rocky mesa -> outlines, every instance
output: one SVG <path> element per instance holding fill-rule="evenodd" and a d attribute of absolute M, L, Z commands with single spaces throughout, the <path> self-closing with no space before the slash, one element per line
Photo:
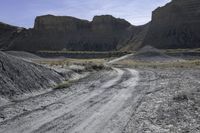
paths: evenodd
<path fill-rule="evenodd" d="M 95 16 L 92 21 L 83 20 L 72 17 L 64 16 L 60 16 L 46 15 L 44 16 L 38 16 L 35 20 L 34 28 L 18 32 L 18 36 L 20 36 L 20 40 L 19 38 L 9 43 L 9 50 L 22 50 L 27 51 L 50 50 L 61 50 L 65 49 L 67 50 L 90 51 L 113 51 L 118 49 L 122 43 L 127 43 L 127 38 L 131 37 L 133 31 L 140 32 L 143 27 L 139 28 L 131 25 L 130 23 L 123 19 L 117 18 L 113 18 L 115 17 L 109 15 Z"/>
<path fill-rule="evenodd" d="M 20 50 L 33 52 L 41 50 L 61 50 L 84 51 L 107 51 L 124 50 L 126 51 L 131 50 L 135 50 L 145 45 L 150 45 L 162 49 L 189 48 L 196 48 L 200 46 L 200 4 L 199 0 L 172 0 L 171 2 L 162 7 L 157 8 L 152 14 L 152 20 L 148 24 L 141 26 L 134 26 L 125 20 L 124 19 L 116 18 L 110 15 L 95 16 L 92 21 L 84 20 L 72 17 L 66 16 L 56 16 L 50 15 L 40 16 L 35 19 L 35 23 L 33 29 L 27 29 L 15 27 L 0 23 L 0 49 L 5 50 Z"/>
<path fill-rule="evenodd" d="M 9 49 L 10 46 L 14 45 L 14 43 L 16 39 L 20 39 L 21 34 L 20 34 L 22 30 L 23 32 L 24 28 L 20 28 L 20 27 L 13 26 L 3 23 L 0 22 L 0 49 L 3 50 Z"/>
<path fill-rule="evenodd" d="M 200 1 L 198 0 L 171 0 L 173 1 L 169 3 L 163 7 L 160 7 L 155 10 L 152 15 L 152 20 L 150 24 L 148 32 L 146 36 L 143 44 L 146 45 L 150 45 L 155 46 L 155 47 L 164 49 L 167 48 L 195 48 L 200 47 Z"/>

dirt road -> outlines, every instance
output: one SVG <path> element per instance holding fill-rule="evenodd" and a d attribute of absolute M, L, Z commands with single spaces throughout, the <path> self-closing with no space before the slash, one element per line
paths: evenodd
<path fill-rule="evenodd" d="M 170 132 L 175 133 L 190 131 L 193 133 L 198 133 L 200 125 L 199 102 L 199 94 L 198 87 L 200 83 L 198 74 L 199 70 L 143 70 L 138 71 L 127 68 L 115 68 L 114 70 L 97 72 L 90 75 L 73 84 L 69 88 L 53 90 L 47 93 L 19 101 L 15 101 L 15 103 L 0 107 L 0 133 L 56 133 L 137 133 L 166 133 Z M 190 93 L 195 94 L 191 99 Z"/>
<path fill-rule="evenodd" d="M 0 132 L 9 133 L 14 133 L 41 132 L 62 132 L 79 133 L 109 132 L 113 132 L 111 128 L 112 127 L 114 131 L 118 131 L 121 132 L 126 123 L 123 122 L 128 120 L 131 109 L 129 104 L 136 86 L 139 79 L 138 72 L 134 70 L 130 69 L 117 69 L 117 68 L 112 71 L 93 74 L 68 88 L 60 90 L 56 90 L 34 97 L 20 101 L 18 101 L 14 104 L 4 106 L 0 108 L 2 114 L 4 114 L 4 119 L 0 124 Z"/>

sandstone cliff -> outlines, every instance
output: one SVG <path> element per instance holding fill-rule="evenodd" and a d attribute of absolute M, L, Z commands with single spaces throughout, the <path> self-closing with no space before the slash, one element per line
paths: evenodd
<path fill-rule="evenodd" d="M 151 45 L 155 47 L 163 49 L 170 48 L 195 48 L 200 47 L 200 0 L 174 0 L 163 7 L 160 7 L 152 12 L 152 21 L 146 25 L 140 26 L 134 26 L 125 20 L 113 17 L 109 15 L 95 16 L 92 21 L 83 20 L 72 17 L 62 16 L 56 16 L 50 15 L 40 16 L 35 19 L 35 23 L 34 28 L 30 29 L 25 29 L 7 25 L 0 23 L 0 49 L 7 50 L 21 50 L 34 52 L 40 50 L 61 50 L 92 51 L 96 51 L 135 50 L 145 45 Z"/>
<path fill-rule="evenodd" d="M 21 28 L 13 26 L 3 23 L 0 22 L 0 50 L 9 49 L 10 46 L 14 44 L 12 43 L 16 40 L 15 39 L 19 38 L 19 33 L 24 29 L 22 28 Z"/>
<path fill-rule="evenodd" d="M 154 46 L 158 48 L 193 48 L 200 47 L 200 1 L 198 0 L 174 0 L 171 2 L 164 7 L 160 7 L 154 11 L 153 12 L 152 16 L 152 20 L 146 37 L 145 38 L 144 45 L 150 45 Z"/>
<path fill-rule="evenodd" d="M 117 49 L 123 51 L 127 51 L 136 50 L 140 49 L 143 45 L 143 42 L 147 33 L 149 27 L 149 23 L 141 26 L 139 26 L 135 27 L 130 29 L 129 33 L 126 37 L 126 39 L 125 39 L 121 42 L 119 44 Z"/>
<path fill-rule="evenodd" d="M 69 50 L 92 51 L 112 51 L 116 50 L 122 42 L 126 44 L 127 36 L 133 35 L 131 34 L 136 28 L 126 21 L 122 19 L 114 18 L 113 16 L 107 15 L 99 16 L 95 16 L 91 22 L 71 17 L 61 16 L 46 15 L 42 16 L 36 18 L 34 28 L 24 31 L 20 34 L 21 39 L 15 40 L 14 45 L 9 49 L 14 50 L 36 51 L 41 50 L 62 50 L 64 49 Z"/>

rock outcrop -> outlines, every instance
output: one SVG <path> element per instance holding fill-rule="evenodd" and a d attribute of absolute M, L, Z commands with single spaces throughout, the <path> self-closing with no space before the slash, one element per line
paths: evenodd
<path fill-rule="evenodd" d="M 9 50 L 22 50 L 27 51 L 50 50 L 61 50 L 65 49 L 67 50 L 90 51 L 112 51 L 117 50 L 121 43 L 127 43 L 127 36 L 131 36 L 133 31 L 138 29 L 126 21 L 122 19 L 114 18 L 113 16 L 107 15 L 99 16 L 95 16 L 92 21 L 83 20 L 71 17 L 61 16 L 46 15 L 42 16 L 36 18 L 34 28 L 22 32 L 20 36 L 21 38 L 14 41 L 12 47 L 9 47 Z"/>
<path fill-rule="evenodd" d="M 40 16 L 36 18 L 34 28 L 30 29 L 25 29 L 7 25 L 0 23 L 0 48 L 4 50 L 20 50 L 33 52 L 41 50 L 63 50 L 86 51 L 108 51 L 123 50 L 125 51 L 138 49 L 145 45 L 150 45 L 154 47 L 163 49 L 172 48 L 195 48 L 200 47 L 200 0 L 174 0 L 163 7 L 160 7 L 153 12 L 152 17 L 152 21 L 146 25 L 140 26 L 134 26 L 125 20 L 114 17 L 109 15 L 95 16 L 92 21 L 83 20 L 72 17 L 62 16 L 56 16 L 50 15 Z"/>
<path fill-rule="evenodd" d="M 85 20 L 78 19 L 73 17 L 63 16 L 56 16 L 50 15 L 46 15 L 44 16 L 40 16 L 35 19 L 34 30 L 38 31 L 42 31 L 44 32 L 48 31 L 63 32 L 76 32 L 82 30 L 82 32 L 85 28 L 85 30 L 89 28 L 89 21 Z"/>
<path fill-rule="evenodd" d="M 35 92 L 36 92 L 47 89 L 54 86 L 55 85 L 63 80 L 65 78 L 58 73 L 52 70 L 36 64 L 29 62 L 23 60 L 7 54 L 3 52 L 0 52 L 0 99 L 11 99 L 16 97 L 20 97 L 25 94 L 29 94 Z M 1 102 L 0 100 L 0 104 L 1 106 Z"/>
<path fill-rule="evenodd" d="M 19 35 L 19 33 L 24 29 L 22 28 L 21 28 L 13 26 L 3 23 L 0 22 L 0 50 L 9 49 L 9 47 L 13 45 L 13 43 L 16 39 L 20 38 Z"/>
<path fill-rule="evenodd" d="M 163 7 L 160 7 L 154 11 L 153 12 L 152 19 L 147 35 L 143 44 L 146 45 L 150 45 L 155 46 L 155 47 L 164 49 L 167 48 L 193 48 L 200 47 L 200 1 L 198 0 L 171 0 L 173 1 L 169 3 Z"/>
<path fill-rule="evenodd" d="M 136 50 L 140 49 L 143 45 L 143 42 L 147 33 L 149 25 L 149 23 L 141 26 L 133 27 L 130 28 L 129 33 L 126 37 L 127 38 L 121 41 L 123 42 L 120 42 L 117 49 L 121 51 L 127 51 Z"/>

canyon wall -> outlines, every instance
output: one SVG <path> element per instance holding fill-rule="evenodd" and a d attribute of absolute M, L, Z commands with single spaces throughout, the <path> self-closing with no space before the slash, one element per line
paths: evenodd
<path fill-rule="evenodd" d="M 148 24 L 141 26 L 134 26 L 125 20 L 124 19 L 116 18 L 110 15 L 95 16 L 92 21 L 89 21 L 67 16 L 56 16 L 50 15 L 40 16 L 35 19 L 35 23 L 33 29 L 27 29 L 11 26 L 1 23 L 0 24 L 0 50 L 21 50 L 33 52 L 37 51 L 46 50 L 55 50 L 90 51 L 114 51 L 121 50 L 125 51 L 136 50 L 140 48 L 145 45 L 150 45 L 162 49 L 187 48 L 196 48 L 200 47 L 200 0 L 172 0 L 171 2 L 162 7 L 157 8 L 152 14 L 152 20 Z"/>
<path fill-rule="evenodd" d="M 171 0 L 173 1 L 169 3 L 163 7 L 160 7 L 154 11 L 153 10 L 152 19 L 148 32 L 146 36 L 143 44 L 146 45 L 150 45 L 155 46 L 155 47 L 164 49 L 167 48 L 195 48 L 200 47 L 200 1 L 198 0 Z"/>
<path fill-rule="evenodd" d="M 66 50 L 89 51 L 116 51 L 120 43 L 126 41 L 127 37 L 132 33 L 132 30 L 137 29 L 126 21 L 122 19 L 116 18 L 112 16 L 108 15 L 99 16 L 95 16 L 92 21 L 83 20 L 71 17 L 61 16 L 46 15 L 42 16 L 36 18 L 34 28 L 24 31 L 21 38 L 15 41 L 15 45 L 9 48 L 15 50 L 36 51 L 41 50 Z"/>

